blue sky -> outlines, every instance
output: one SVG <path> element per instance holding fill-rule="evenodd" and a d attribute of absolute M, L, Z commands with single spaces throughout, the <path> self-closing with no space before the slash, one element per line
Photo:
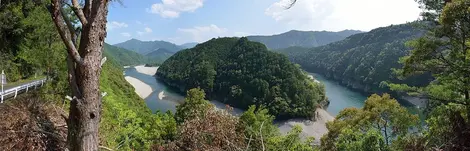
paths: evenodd
<path fill-rule="evenodd" d="M 419 15 L 420 10 L 414 0 L 300 0 L 289 10 L 284 9 L 289 0 L 131 0 L 122 0 L 122 5 L 118 3 L 112 3 L 109 9 L 107 29 L 108 33 L 106 43 L 115 44 L 133 38 L 146 41 L 161 40 L 168 41 L 178 44 L 190 42 L 203 42 L 214 37 L 279 34 L 291 30 L 320 30 L 337 31 L 349 29 L 368 31 L 374 28 L 416 20 Z"/>

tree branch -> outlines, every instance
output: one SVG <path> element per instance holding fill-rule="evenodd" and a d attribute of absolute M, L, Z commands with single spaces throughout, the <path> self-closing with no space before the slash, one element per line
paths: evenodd
<path fill-rule="evenodd" d="M 52 4 L 52 7 L 50 11 L 51 15 L 52 18 L 58 30 L 61 37 L 67 48 L 67 50 L 70 56 L 72 56 L 73 60 L 80 65 L 84 64 L 83 63 L 83 59 L 80 56 L 71 38 L 70 38 L 65 30 L 64 23 L 65 22 L 64 19 L 61 14 L 61 9 L 62 5 L 61 5 L 59 0 L 51 0 Z"/>
<path fill-rule="evenodd" d="M 259 129 L 260 133 L 261 140 L 262 146 L 262 150 L 265 151 L 265 147 L 263 139 L 262 130 L 263 124 L 264 126 L 264 121 L 263 121 L 260 127 L 260 131 Z"/>
<path fill-rule="evenodd" d="M 72 9 L 79 19 L 82 24 L 83 25 L 89 24 L 88 23 L 88 22 L 84 14 L 82 9 L 81 9 L 79 5 L 78 0 L 72 0 L 72 5 L 73 5 Z"/>

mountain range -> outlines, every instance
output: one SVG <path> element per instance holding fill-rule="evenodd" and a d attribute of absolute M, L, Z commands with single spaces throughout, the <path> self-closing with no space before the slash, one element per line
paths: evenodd
<path fill-rule="evenodd" d="M 251 41 L 254 41 L 262 43 L 266 45 L 270 49 L 280 49 L 289 47 L 293 46 L 306 47 L 315 47 L 325 45 L 334 42 L 342 40 L 349 36 L 364 32 L 357 30 L 345 30 L 337 32 L 325 31 L 304 31 L 292 30 L 287 32 L 280 34 L 268 36 L 250 36 L 246 37 Z"/>

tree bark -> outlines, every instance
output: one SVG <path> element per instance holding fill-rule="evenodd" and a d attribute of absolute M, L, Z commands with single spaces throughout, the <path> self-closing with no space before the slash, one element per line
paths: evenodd
<path fill-rule="evenodd" d="M 52 5 L 51 14 L 57 28 L 68 51 L 68 59 L 67 63 L 69 72 L 69 82 L 72 92 L 73 98 L 70 106 L 69 117 L 67 121 L 68 129 L 68 134 L 67 139 L 69 150 L 74 151 L 94 151 L 98 150 L 99 144 L 99 138 L 98 133 L 101 116 L 101 97 L 99 87 L 99 80 L 101 69 L 100 65 L 104 40 L 106 36 L 106 28 L 108 8 L 108 0 L 85 0 L 85 13 L 80 9 L 74 10 L 76 14 L 80 14 L 80 18 L 82 25 L 80 44 L 78 48 L 74 33 L 70 26 L 66 27 L 69 23 L 66 17 L 65 20 L 60 13 L 63 6 L 60 0 L 52 0 Z"/>

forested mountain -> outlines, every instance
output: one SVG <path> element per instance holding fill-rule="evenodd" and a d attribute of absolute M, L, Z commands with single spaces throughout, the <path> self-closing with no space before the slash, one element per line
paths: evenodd
<path fill-rule="evenodd" d="M 406 47 L 405 43 L 409 40 L 419 37 L 425 32 L 417 28 L 411 23 L 407 24 L 395 25 L 375 29 L 369 32 L 353 35 L 343 40 L 323 46 L 312 48 L 292 47 L 284 49 L 276 50 L 287 55 L 292 61 L 301 65 L 305 70 L 322 74 L 329 78 L 336 80 L 349 87 L 368 93 L 375 93 L 384 92 L 388 90 L 387 88 L 381 88 L 379 84 L 383 81 L 389 81 L 395 83 L 406 83 L 412 85 L 422 85 L 427 84 L 431 80 L 430 76 L 411 77 L 403 81 L 398 79 L 392 72 L 392 68 L 400 68 L 399 58 L 409 54 L 410 48 Z"/>
<path fill-rule="evenodd" d="M 305 31 L 291 30 L 291 31 L 284 33 L 276 35 L 268 36 L 248 36 L 247 38 L 252 41 L 260 42 L 266 45 L 270 49 L 280 49 L 289 47 L 293 46 L 308 47 L 313 47 L 325 45 L 334 42 L 342 40 L 351 35 L 363 32 L 356 30 L 346 30 L 337 32 L 323 31 Z"/>
<path fill-rule="evenodd" d="M 309 79 L 298 67 L 293 64 L 283 55 L 273 52 L 267 50 L 266 46 L 257 42 L 252 42 L 245 38 L 219 38 L 200 44 L 193 48 L 184 50 L 177 53 L 164 62 L 157 73 L 157 78 L 169 85 L 175 87 L 181 92 L 185 92 L 192 88 L 200 87 L 207 93 L 208 97 L 239 108 L 246 109 L 251 105 L 264 106 L 268 109 L 270 113 L 280 118 L 299 117 L 312 117 L 318 103 L 325 100 L 325 93 L 324 86 Z"/>
<path fill-rule="evenodd" d="M 145 55 L 152 52 L 157 50 L 161 48 L 163 48 L 167 50 L 172 52 L 176 52 L 182 49 L 181 47 L 172 43 L 164 41 L 142 41 L 135 39 L 130 39 L 130 40 L 120 43 L 113 45 L 115 46 L 127 49 L 133 51 L 134 51 L 140 54 Z"/>
<path fill-rule="evenodd" d="M 184 48 L 184 49 L 196 47 L 195 46 L 199 43 L 193 42 L 189 43 L 186 43 L 179 45 L 179 47 Z"/>
<path fill-rule="evenodd" d="M 103 54 L 107 57 L 112 58 L 119 64 L 122 66 L 137 65 L 142 64 L 149 63 L 152 61 L 147 57 L 132 51 L 122 48 L 107 44 L 106 42 L 105 44 Z"/>

